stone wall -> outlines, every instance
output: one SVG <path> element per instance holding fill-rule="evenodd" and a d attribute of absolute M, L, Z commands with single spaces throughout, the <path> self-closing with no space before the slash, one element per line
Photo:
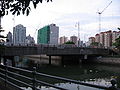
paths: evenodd
<path fill-rule="evenodd" d="M 110 57 L 99 57 L 101 58 L 97 58 L 95 61 L 95 62 L 100 63 L 113 64 L 120 64 L 120 58 Z"/>

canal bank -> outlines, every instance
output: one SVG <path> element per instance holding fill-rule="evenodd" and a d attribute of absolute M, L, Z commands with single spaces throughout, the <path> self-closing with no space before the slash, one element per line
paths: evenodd
<path fill-rule="evenodd" d="M 111 57 L 113 56 L 109 57 L 101 57 L 101 56 L 94 58 L 96 57 L 92 58 L 94 57 L 85 59 L 80 59 L 80 57 L 77 57 L 73 56 L 75 57 L 67 56 L 65 57 L 64 55 L 64 58 L 60 56 L 51 56 L 51 64 L 54 65 L 61 65 L 62 63 L 62 60 L 64 60 L 64 63 L 63 64 L 72 64 L 70 63 L 75 64 L 76 64 L 77 61 L 77 64 L 84 63 L 91 63 L 106 64 L 110 64 L 114 65 L 112 64 L 117 65 L 115 64 L 120 65 L 120 57 Z M 31 55 L 27 56 L 24 56 L 28 59 L 34 61 L 35 64 L 49 64 L 49 56 L 43 55 Z"/>
<path fill-rule="evenodd" d="M 120 65 L 120 57 L 98 57 L 95 59 L 94 60 L 95 63 L 104 64 L 109 64 L 116 65 Z"/>

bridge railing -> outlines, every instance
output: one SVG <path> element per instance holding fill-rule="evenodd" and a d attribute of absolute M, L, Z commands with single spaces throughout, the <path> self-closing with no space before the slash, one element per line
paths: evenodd
<path fill-rule="evenodd" d="M 21 87 L 31 87 L 32 89 L 33 90 L 39 90 L 41 89 L 37 87 L 42 85 L 51 87 L 61 90 L 68 90 L 68 89 L 61 87 L 45 82 L 38 79 L 39 77 L 40 76 L 41 76 L 54 79 L 65 81 L 73 83 L 87 86 L 95 88 L 103 89 L 108 90 L 120 90 L 116 88 L 114 83 L 111 84 L 114 86 L 109 87 L 97 85 L 86 83 L 79 81 L 74 80 L 66 78 L 55 76 L 50 75 L 37 72 L 35 67 L 34 69 L 33 67 L 33 70 L 32 71 L 24 69 L 13 67 L 5 65 L 0 65 L 0 79 L 4 85 L 5 87 L 9 87 L 7 86 L 10 85 L 18 89 L 22 90 L 26 89 Z"/>

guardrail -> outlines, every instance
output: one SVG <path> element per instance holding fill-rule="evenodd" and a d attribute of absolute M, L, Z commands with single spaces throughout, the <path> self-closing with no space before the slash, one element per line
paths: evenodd
<path fill-rule="evenodd" d="M 110 90 L 120 90 L 115 87 L 116 81 L 114 80 L 111 81 L 112 86 L 110 87 L 103 86 L 90 84 L 88 83 L 86 83 L 79 81 L 74 80 L 61 77 L 55 76 L 50 75 L 37 72 L 35 67 L 34 69 L 33 67 L 33 70 L 32 71 L 24 69 L 13 67 L 5 65 L 0 65 L 0 80 L 3 82 L 5 87 L 7 87 L 7 85 L 12 85 L 14 87 L 19 89 L 20 90 L 25 90 L 21 87 L 31 87 L 32 89 L 33 90 L 40 90 L 40 88 L 36 87 L 40 85 L 40 86 L 43 85 L 55 88 L 61 90 L 68 90 L 68 89 L 61 87 L 45 82 L 38 79 L 39 77 L 40 76 L 41 76 L 54 79 L 61 80 L 73 83 L 87 86 L 101 89 Z"/>

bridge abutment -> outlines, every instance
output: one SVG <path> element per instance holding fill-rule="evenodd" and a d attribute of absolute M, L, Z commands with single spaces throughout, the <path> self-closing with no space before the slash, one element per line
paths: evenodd
<path fill-rule="evenodd" d="M 3 56 L 2 58 L 1 56 L 0 63 L 4 62 L 3 63 L 3 65 L 10 64 L 11 64 L 11 66 L 15 67 L 15 63 L 14 56 Z M 1 61 L 2 60 L 4 61 Z"/>
<path fill-rule="evenodd" d="M 49 65 L 51 65 L 51 56 L 49 56 Z"/>

